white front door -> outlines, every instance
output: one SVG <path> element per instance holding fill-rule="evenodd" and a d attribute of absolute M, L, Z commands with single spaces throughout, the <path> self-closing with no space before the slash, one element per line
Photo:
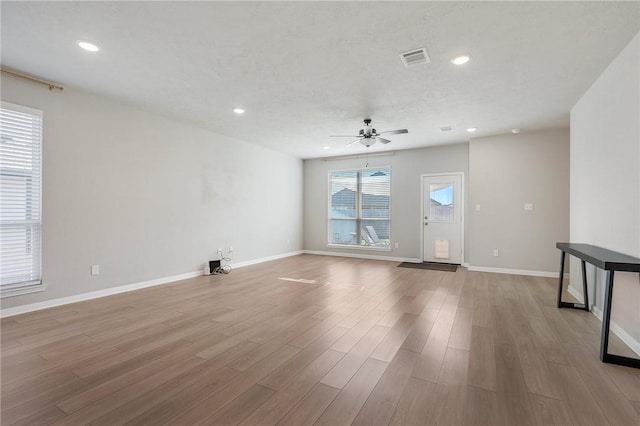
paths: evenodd
<path fill-rule="evenodd" d="M 440 175 L 422 175 L 422 184 L 423 192 L 422 196 L 423 214 L 422 222 L 423 230 L 423 261 L 430 262 L 461 264 L 463 244 L 462 245 L 463 226 L 462 217 L 463 213 L 462 206 L 462 174 L 444 174 Z"/>

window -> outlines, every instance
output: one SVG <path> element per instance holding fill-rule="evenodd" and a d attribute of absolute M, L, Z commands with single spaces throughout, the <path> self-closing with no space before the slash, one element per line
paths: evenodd
<path fill-rule="evenodd" d="M 454 205 L 453 201 L 454 197 L 454 185 L 451 183 L 436 183 L 434 184 L 430 184 L 430 207 L 429 212 L 430 222 L 454 222 Z"/>
<path fill-rule="evenodd" d="M 5 296 L 19 294 L 42 289 L 41 272 L 41 187 L 42 111 L 2 102 L 0 109 L 0 295 Z"/>
<path fill-rule="evenodd" d="M 385 249 L 390 249 L 390 191 L 391 169 L 388 167 L 384 168 L 338 171 L 329 171 L 329 206 L 328 229 L 328 244 L 333 245 L 367 247 Z"/>

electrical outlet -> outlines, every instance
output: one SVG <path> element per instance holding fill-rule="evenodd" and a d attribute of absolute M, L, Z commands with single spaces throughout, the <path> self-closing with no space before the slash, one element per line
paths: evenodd
<path fill-rule="evenodd" d="M 233 247 L 231 246 L 229 246 L 229 248 L 228 252 L 231 253 L 233 252 Z"/>
<path fill-rule="evenodd" d="M 397 241 L 395 244 L 395 248 L 398 249 L 399 248 L 399 244 Z"/>
<path fill-rule="evenodd" d="M 478 211 L 482 210 L 481 209 L 481 205 L 480 204 L 476 204 L 475 206 L 475 210 Z"/>
<path fill-rule="evenodd" d="M 223 252 L 222 248 L 217 248 L 217 253 L 221 255 Z"/>
<path fill-rule="evenodd" d="M 493 255 L 494 257 L 498 257 L 499 255 L 499 251 L 498 249 L 494 249 L 493 251 Z"/>
<path fill-rule="evenodd" d="M 534 207 L 532 203 L 525 203 L 524 206 L 524 210 L 527 211 L 533 211 L 534 209 Z"/>
<path fill-rule="evenodd" d="M 91 275 L 99 275 L 100 273 L 100 265 L 92 265 L 91 268 Z"/>

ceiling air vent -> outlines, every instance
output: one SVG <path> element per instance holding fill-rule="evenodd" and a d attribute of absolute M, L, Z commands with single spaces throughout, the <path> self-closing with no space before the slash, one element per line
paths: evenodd
<path fill-rule="evenodd" d="M 439 129 L 443 132 L 453 131 L 452 130 L 452 126 L 444 126 Z"/>
<path fill-rule="evenodd" d="M 421 49 L 416 49 L 406 52 L 400 54 L 401 59 L 405 67 L 409 67 L 423 63 L 429 63 L 430 61 L 427 53 L 426 48 L 419 48 Z"/>

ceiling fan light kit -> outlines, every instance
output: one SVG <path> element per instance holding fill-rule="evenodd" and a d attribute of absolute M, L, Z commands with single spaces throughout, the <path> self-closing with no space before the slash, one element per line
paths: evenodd
<path fill-rule="evenodd" d="M 362 129 L 360 129 L 358 135 L 334 135 L 329 137 L 341 137 L 357 138 L 357 139 L 347 144 L 347 147 L 359 142 L 367 148 L 378 142 L 382 144 L 387 144 L 391 142 L 391 140 L 380 137 L 381 134 L 403 134 L 408 133 L 408 129 L 401 129 L 378 132 L 371 124 L 371 119 L 367 117 L 364 121 L 364 125 Z"/>

